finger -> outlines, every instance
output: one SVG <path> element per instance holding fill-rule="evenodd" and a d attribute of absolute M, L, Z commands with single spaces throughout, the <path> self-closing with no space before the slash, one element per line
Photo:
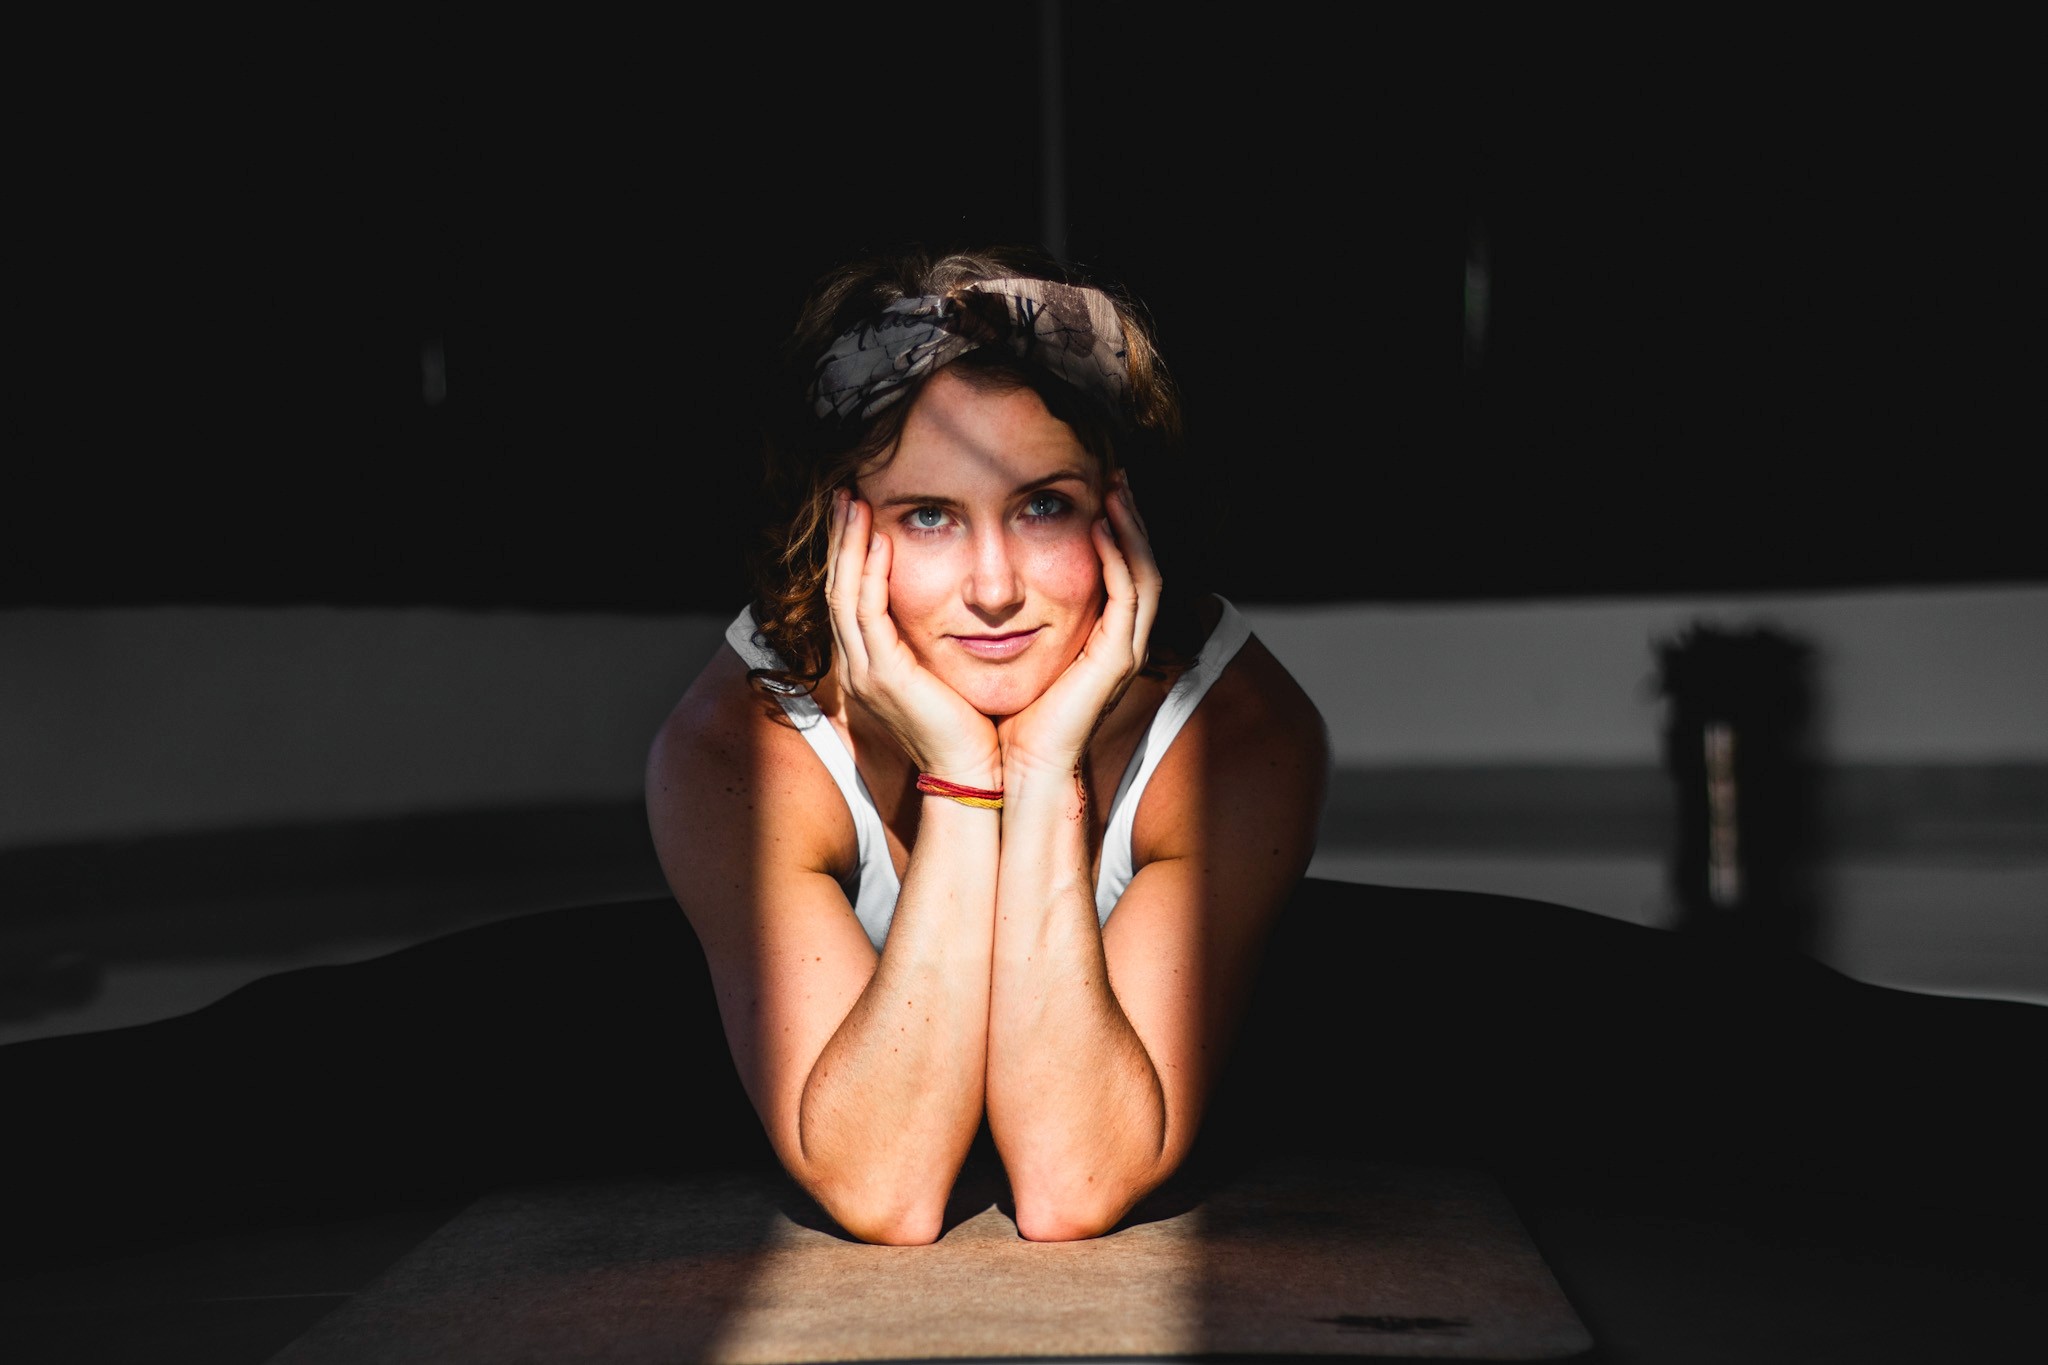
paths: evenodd
<path fill-rule="evenodd" d="M 837 524 L 838 547 L 831 561 L 831 585 L 828 589 L 828 603 L 831 626 L 841 654 L 849 668 L 864 674 L 869 664 L 869 654 L 857 620 L 860 585 L 866 571 L 868 510 L 863 502 L 849 494 L 845 499 Z"/>
<path fill-rule="evenodd" d="M 828 538 L 827 593 L 850 608 L 852 587 L 857 584 L 865 553 L 864 519 L 871 516 L 871 510 L 851 489 L 841 489 L 835 496 L 835 507 Z"/>
<path fill-rule="evenodd" d="M 1118 667 L 1127 672 L 1135 661 L 1136 632 L 1141 601 L 1138 587 L 1108 519 L 1099 517 L 1092 526 L 1095 543 L 1102 566 L 1105 600 L 1103 612 L 1098 625 L 1099 636 L 1119 654 Z"/>
<path fill-rule="evenodd" d="M 842 541 L 844 520 L 849 496 L 848 491 L 842 488 L 834 491 L 827 514 L 828 537 L 826 551 L 825 591 L 829 600 L 833 590 L 836 574 L 837 558 Z"/>
<path fill-rule="evenodd" d="M 1126 480 L 1115 490 L 1109 500 L 1109 511 L 1118 532 L 1118 547 L 1134 589 L 1136 603 L 1132 623 L 1133 651 L 1141 658 L 1145 652 L 1163 588 L 1163 578 L 1141 516 L 1137 512 L 1134 498 Z"/>
<path fill-rule="evenodd" d="M 1130 567 L 1134 578 L 1159 580 L 1160 573 L 1146 525 L 1136 506 L 1134 497 L 1127 482 L 1119 485 L 1106 501 L 1106 509 L 1117 532 L 1118 545 Z"/>
<path fill-rule="evenodd" d="M 893 543 L 881 532 L 873 532 L 870 536 L 859 584 L 855 616 L 871 649 L 894 641 L 894 628 L 888 612 L 889 594 L 889 574 L 893 557 Z"/>

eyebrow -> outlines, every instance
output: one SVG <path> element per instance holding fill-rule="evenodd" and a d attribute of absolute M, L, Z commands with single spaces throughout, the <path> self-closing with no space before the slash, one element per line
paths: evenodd
<path fill-rule="evenodd" d="M 877 511 L 906 506 L 931 506 L 958 508 L 961 500 L 948 496 L 910 492 L 871 504 Z M 1012 496 L 1026 495 L 1056 484 L 1071 482 L 1087 483 L 1087 473 L 1074 467 L 1052 473 L 1017 486 L 1012 492 Z"/>

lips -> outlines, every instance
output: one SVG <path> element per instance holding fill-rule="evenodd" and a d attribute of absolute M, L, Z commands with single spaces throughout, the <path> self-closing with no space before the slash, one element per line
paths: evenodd
<path fill-rule="evenodd" d="M 1029 647 L 1039 633 L 1039 628 L 1032 630 L 985 636 L 956 635 L 952 638 L 966 653 L 975 658 L 988 661 L 999 661 L 1015 657 Z"/>

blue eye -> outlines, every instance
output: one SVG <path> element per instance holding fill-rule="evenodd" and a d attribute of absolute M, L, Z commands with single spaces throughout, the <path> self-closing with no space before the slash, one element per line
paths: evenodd
<path fill-rule="evenodd" d="M 909 523 L 912 528 L 920 530 L 937 530 L 945 524 L 946 514 L 942 508 L 926 506 L 914 509 L 909 516 Z"/>
<path fill-rule="evenodd" d="M 1033 495 L 1027 504 L 1026 515 L 1041 520 L 1054 518 L 1064 513 L 1071 506 L 1066 498 L 1049 492 L 1040 492 Z"/>

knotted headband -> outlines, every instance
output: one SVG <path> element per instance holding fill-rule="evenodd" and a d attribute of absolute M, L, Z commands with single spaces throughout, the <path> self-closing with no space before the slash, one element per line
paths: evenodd
<path fill-rule="evenodd" d="M 893 404 L 908 383 L 983 345 L 1005 345 L 1019 357 L 1037 361 L 1066 381 L 1116 407 L 1127 390 L 1126 345 L 1119 317 L 1108 297 L 1096 289 L 1029 278 L 998 278 L 978 282 L 944 296 L 930 295 L 893 301 L 875 318 L 838 337 L 819 360 L 811 390 L 819 417 L 864 418 Z"/>

